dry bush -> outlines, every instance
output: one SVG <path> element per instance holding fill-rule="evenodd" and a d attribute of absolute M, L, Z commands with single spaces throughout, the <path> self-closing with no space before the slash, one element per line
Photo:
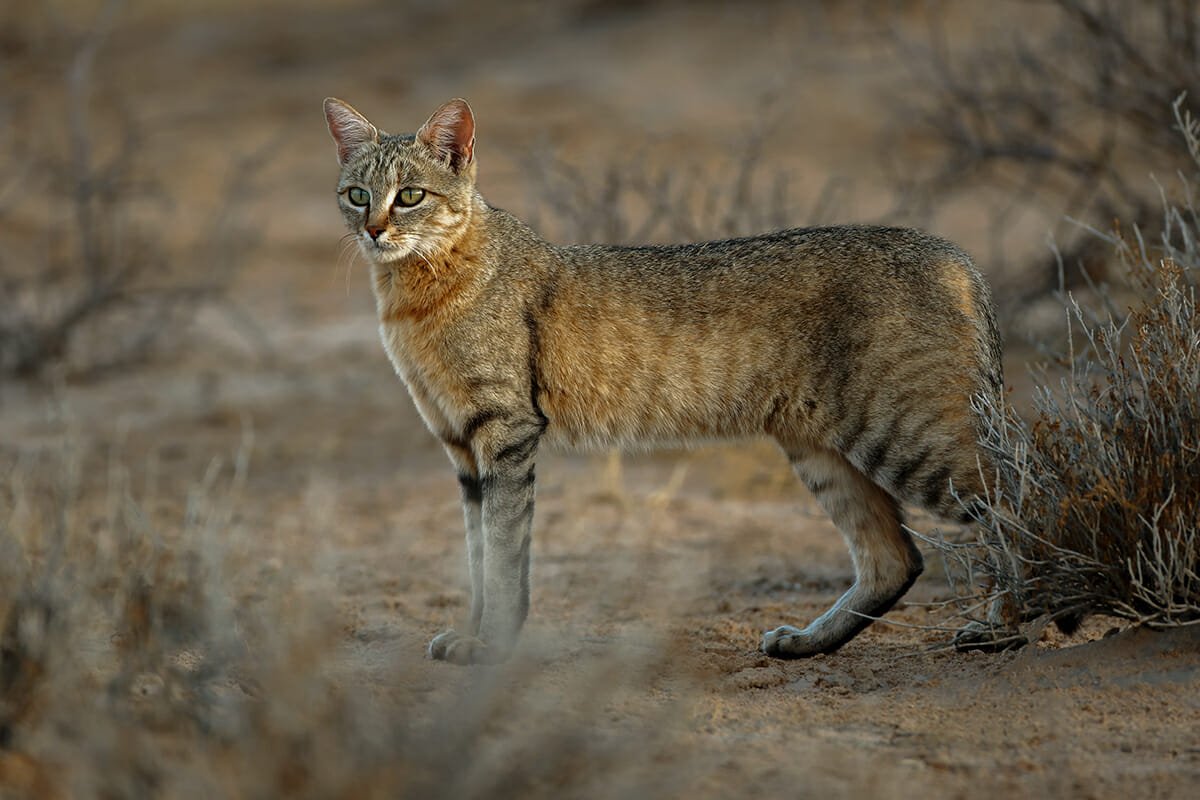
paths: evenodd
<path fill-rule="evenodd" d="M 244 319 L 224 296 L 225 287 L 256 241 L 252 227 L 239 221 L 239 202 L 265 161 L 263 150 L 232 160 L 222 200 L 207 220 L 189 208 L 187 230 L 180 225 L 177 205 L 190 201 L 176 189 L 148 174 L 138 159 L 145 140 L 130 114 L 121 108 L 120 98 L 106 97 L 107 119 L 94 113 L 95 64 L 122 4 L 110 1 L 89 33 L 78 37 L 60 29 L 53 44 L 29 31 L 30 42 L 22 48 L 21 26 L 12 27 L 6 49 L 0 47 L 0 64 L 13 74 L 0 94 L 0 215 L 0 269 L 0 374 L 31 375 L 63 363 L 74 373 L 95 372 L 145 358 L 154 349 L 180 339 L 187 322 L 201 304 L 217 302 L 245 330 Z M 65 112 L 46 114 L 46 96 L 57 99 L 58 87 L 47 89 L 51 76 L 40 76 L 28 62 L 38 60 L 41 45 L 70 52 L 64 92 Z M 30 72 L 36 77 L 17 80 L 15 76 Z"/>
<path fill-rule="evenodd" d="M 728 157 L 707 165 L 682 164 L 677 160 L 664 163 L 647 149 L 624 153 L 599 165 L 580 167 L 545 144 L 523 161 L 522 170 L 534 187 L 526 216 L 533 227 L 547 237 L 570 242 L 630 245 L 707 241 L 712 239 L 753 235 L 796 226 L 829 222 L 844 199 L 847 184 L 835 179 L 827 182 L 810 207 L 805 207 L 796 195 L 797 175 L 767 163 L 762 147 L 773 123 L 773 101 L 768 97 L 756 118 L 761 121 L 729 149 Z"/>
<path fill-rule="evenodd" d="M 907 213 L 922 223 L 933 209 L 985 188 L 1000 187 L 1010 200 L 991 219 L 994 247 L 987 260 L 995 267 L 1006 259 L 1005 244 L 1015 216 L 1038 204 L 1050 214 L 1064 209 L 1072 216 L 1105 228 L 1116 218 L 1152 225 L 1158 201 L 1153 191 L 1147 191 L 1143 176 L 1152 171 L 1167 175 L 1187 166 L 1169 129 L 1169 104 L 1184 91 L 1200 97 L 1200 5 L 1191 0 L 1161 0 L 1151 3 L 1093 0 L 1022 0 L 981 17 L 962 7 L 935 2 L 926 7 L 927 35 L 894 38 L 902 62 L 912 69 L 914 92 L 898 97 L 894 135 L 914 132 L 939 148 L 936 157 L 896 161 Z M 1056 232 L 1075 261 L 1103 262 L 1107 254 L 1095 239 L 1061 228 Z M 1049 259 L 1038 280 L 1026 285 L 1027 296 L 1041 295 L 1054 288 L 1056 265 Z M 969 47 L 959 45 L 962 25 L 980 25 Z M 936 168 L 918 175 L 918 165 L 933 163 Z"/>
<path fill-rule="evenodd" d="M 982 441 L 995 466 L 985 473 L 990 492 L 978 515 L 980 538 L 965 544 L 938 544 L 958 568 L 960 596 L 973 612 L 989 605 L 989 617 L 974 622 L 1009 630 L 1028 619 L 1054 620 L 1070 631 L 1085 614 L 1102 613 L 1157 627 L 1200 623 L 1200 316 L 1197 312 L 1197 285 L 1200 281 L 1200 214 L 1189 198 L 1182 207 L 1168 204 L 1159 242 L 1149 243 L 1139 233 L 1102 235 L 1125 266 L 1131 310 L 1122 313 L 1113 300 L 1106 309 L 1086 309 L 1071 299 L 1067 307 L 1072 349 L 1063 362 L 1070 370 L 1057 389 L 1043 388 L 1035 398 L 1035 420 L 1030 424 L 1002 405 L 982 408 L 989 425 Z M 1200 167 L 1200 124 L 1181 108 L 1182 97 L 1174 110 L 1195 167 Z M 987 588 L 982 597 L 975 594 L 981 582 Z M 1012 637 L 1015 643 L 1030 637 L 1028 633 Z"/>
<path fill-rule="evenodd" d="M 650 713 L 623 735 L 606 721 L 625 686 L 653 681 L 655 659 L 615 648 L 547 684 L 544 666 L 533 658 L 486 670 L 430 665 L 417 654 L 395 660 L 381 680 L 364 665 L 343 616 L 332 605 L 337 564 L 271 566 L 255 555 L 260 532 L 241 528 L 250 437 L 232 463 L 214 462 L 185 498 L 134 498 L 132 477 L 117 458 L 76 451 L 28 452 L 4 466 L 0 483 L 0 797 L 278 797 L 301 798 L 671 796 L 700 773 L 693 764 L 669 761 L 673 714 Z M 165 500 L 180 518 L 154 521 L 147 509 Z"/>

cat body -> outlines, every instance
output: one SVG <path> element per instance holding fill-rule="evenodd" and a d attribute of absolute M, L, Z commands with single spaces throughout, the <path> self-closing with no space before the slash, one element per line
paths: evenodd
<path fill-rule="evenodd" d="M 765 633 L 761 648 L 770 655 L 793 657 L 835 650 L 894 604 L 922 571 L 921 556 L 900 523 L 899 500 L 954 518 L 979 488 L 979 421 L 971 410 L 971 396 L 1002 392 L 999 340 L 987 288 L 964 252 L 946 241 L 912 229 L 854 226 L 795 229 L 749 238 L 666 247 L 553 246 L 514 217 L 488 205 L 474 188 L 474 118 L 464 100 L 447 102 L 414 136 L 387 136 L 342 101 L 327 100 L 326 113 L 342 167 L 339 201 L 348 226 L 370 262 L 384 347 L 429 428 L 443 443 L 459 475 L 473 588 L 467 632 L 446 631 L 431 642 L 431 656 L 460 663 L 495 661 L 508 655 L 527 613 L 535 456 L 542 443 L 577 449 L 653 447 L 761 436 L 773 437 L 849 543 L 857 580 L 835 606 L 804 629 L 784 626 Z"/>

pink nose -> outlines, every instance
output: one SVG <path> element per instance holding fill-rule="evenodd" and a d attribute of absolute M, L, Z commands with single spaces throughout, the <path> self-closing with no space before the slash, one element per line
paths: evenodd
<path fill-rule="evenodd" d="M 385 227 L 368 225 L 364 227 L 369 236 L 374 240 L 378 238 L 380 234 L 384 232 Z"/>

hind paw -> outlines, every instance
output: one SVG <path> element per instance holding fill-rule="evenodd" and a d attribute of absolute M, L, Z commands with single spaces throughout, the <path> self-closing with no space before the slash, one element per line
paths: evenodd
<path fill-rule="evenodd" d="M 977 651 L 994 653 L 1022 647 L 1028 644 L 1027 636 L 1016 630 L 977 622 L 970 622 L 956 633 L 953 639 L 954 648 L 960 652 Z"/>
<path fill-rule="evenodd" d="M 813 636 L 800 629 L 785 625 L 764 633 L 760 648 L 766 655 L 778 658 L 799 658 L 811 656 L 824 652 L 826 648 Z"/>

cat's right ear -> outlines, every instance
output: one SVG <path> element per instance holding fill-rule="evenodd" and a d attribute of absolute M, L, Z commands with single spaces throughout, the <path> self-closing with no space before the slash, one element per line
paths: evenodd
<path fill-rule="evenodd" d="M 365 144 L 377 142 L 379 135 L 377 128 L 351 106 L 343 101 L 331 97 L 324 100 L 324 109 L 329 130 L 337 146 L 339 164 L 345 166 L 351 155 Z"/>

